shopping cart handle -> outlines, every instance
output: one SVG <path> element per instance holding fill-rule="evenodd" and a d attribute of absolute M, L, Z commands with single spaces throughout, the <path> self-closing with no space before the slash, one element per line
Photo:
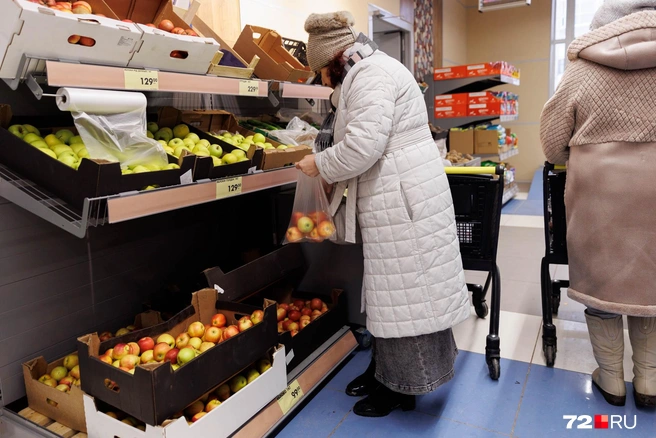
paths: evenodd
<path fill-rule="evenodd" d="M 547 162 L 545 162 L 545 166 L 546 166 L 548 170 L 567 170 L 567 166 L 565 165 L 555 165 L 551 163 Z"/>
<path fill-rule="evenodd" d="M 504 166 L 498 165 L 494 167 L 445 167 L 446 174 L 455 175 L 503 175 L 505 170 Z"/>

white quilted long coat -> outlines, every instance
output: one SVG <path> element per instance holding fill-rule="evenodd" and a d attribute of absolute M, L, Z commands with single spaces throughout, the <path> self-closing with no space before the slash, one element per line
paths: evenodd
<path fill-rule="evenodd" d="M 428 115 L 423 96 L 411 73 L 400 62 L 378 51 L 354 65 L 343 82 L 335 126 L 334 146 L 315 156 L 322 177 L 329 183 L 357 179 L 357 210 L 364 248 L 365 270 L 363 296 L 366 302 L 367 328 L 375 337 L 386 338 L 412 337 L 449 329 L 470 316 L 469 300 L 459 248 L 451 193 L 439 154 L 428 128 Z"/>

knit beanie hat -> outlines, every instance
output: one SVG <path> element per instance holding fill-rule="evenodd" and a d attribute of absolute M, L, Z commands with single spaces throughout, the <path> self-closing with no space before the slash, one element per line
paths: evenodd
<path fill-rule="evenodd" d="M 355 21 L 351 13 L 346 11 L 323 14 L 311 14 L 305 22 L 305 29 L 309 34 L 307 49 L 307 60 L 312 71 L 317 71 L 329 64 L 336 54 L 350 47 L 355 43 L 357 35 L 353 27 Z"/>
<path fill-rule="evenodd" d="M 597 29 L 623 17 L 628 15 L 646 10 L 656 10 L 656 0 L 606 0 L 596 13 L 591 24 L 591 30 Z"/>

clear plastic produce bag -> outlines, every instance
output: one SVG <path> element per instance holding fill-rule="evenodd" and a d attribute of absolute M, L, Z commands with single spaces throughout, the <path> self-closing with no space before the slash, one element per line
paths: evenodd
<path fill-rule="evenodd" d="M 305 242 L 312 242 L 317 243 L 326 240 L 334 241 L 336 238 L 336 229 L 333 219 L 329 213 L 329 204 L 320 177 L 313 178 L 307 176 L 299 171 L 292 215 L 286 235 L 283 244 Z"/>
<path fill-rule="evenodd" d="M 272 133 L 281 143 L 295 146 L 302 145 L 312 145 L 318 135 L 319 131 L 311 125 L 297 117 L 294 117 L 288 124 L 285 130 L 279 130 Z"/>

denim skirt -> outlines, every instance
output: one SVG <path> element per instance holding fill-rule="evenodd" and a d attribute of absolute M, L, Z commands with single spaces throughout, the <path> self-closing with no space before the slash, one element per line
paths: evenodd
<path fill-rule="evenodd" d="M 375 362 L 375 376 L 378 381 L 393 391 L 409 395 L 419 395 L 429 393 L 453 378 L 454 374 L 454 365 L 458 352 L 451 328 L 435 333 L 413 337 L 393 338 L 374 338 L 373 351 Z"/>

